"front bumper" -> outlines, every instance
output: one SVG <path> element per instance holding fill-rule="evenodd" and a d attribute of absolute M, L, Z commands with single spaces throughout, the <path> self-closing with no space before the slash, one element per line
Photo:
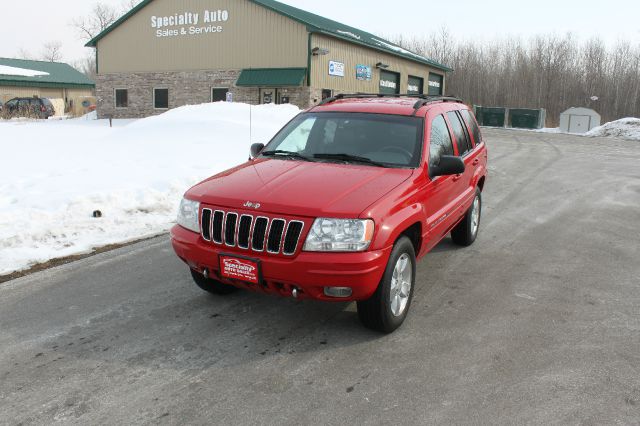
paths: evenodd
<path fill-rule="evenodd" d="M 203 240 L 200 235 L 176 225 L 171 230 L 172 244 L 176 254 L 191 268 L 203 273 L 205 268 L 209 270 L 211 277 L 227 284 L 254 291 L 290 297 L 294 288 L 298 290 L 299 298 L 303 298 L 329 301 L 356 301 L 369 299 L 376 290 L 386 267 L 392 247 L 383 250 L 358 253 L 323 253 L 301 252 L 292 258 L 271 255 L 222 246 L 217 246 Z M 223 278 L 219 274 L 219 257 L 221 253 L 251 257 L 261 261 L 263 282 L 260 286 Z M 348 287 L 353 290 L 350 298 L 337 298 L 329 297 L 324 294 L 324 287 Z"/>

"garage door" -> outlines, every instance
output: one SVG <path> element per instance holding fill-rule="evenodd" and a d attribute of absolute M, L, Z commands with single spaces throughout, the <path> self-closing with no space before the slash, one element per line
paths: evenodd
<path fill-rule="evenodd" d="M 430 73 L 429 76 L 429 89 L 428 94 L 433 96 L 442 95 L 443 93 L 443 76 L 438 74 Z"/>
<path fill-rule="evenodd" d="M 407 94 L 410 94 L 414 95 L 419 94 L 423 94 L 424 82 L 423 78 L 411 76 L 409 76 L 408 81 Z"/>
<path fill-rule="evenodd" d="M 380 94 L 398 94 L 400 87 L 400 74 L 388 71 L 380 70 Z"/>

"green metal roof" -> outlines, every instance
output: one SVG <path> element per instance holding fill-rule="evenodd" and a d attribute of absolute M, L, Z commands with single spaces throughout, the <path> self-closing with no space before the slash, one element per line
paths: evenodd
<path fill-rule="evenodd" d="M 46 87 L 57 88 L 91 88 L 95 87 L 95 83 L 85 75 L 67 64 L 63 63 L 39 61 L 16 59 L 0 58 L 0 66 L 5 66 L 47 73 L 49 75 L 31 76 L 24 76 L 0 74 L 0 86 Z"/>
<path fill-rule="evenodd" d="M 450 68 L 430 59 L 409 51 L 395 44 L 375 35 L 335 21 L 274 0 L 248 0 L 305 25 L 310 32 L 326 34 L 356 44 L 362 45 L 397 56 L 417 62 L 422 63 L 443 71 L 454 71 Z M 87 43 L 86 47 L 96 47 L 98 41 L 104 37 L 147 5 L 154 0 L 144 0 L 131 10 Z"/>
<path fill-rule="evenodd" d="M 262 69 L 244 69 L 241 73 L 237 81 L 236 85 L 240 87 L 271 87 L 300 86 L 303 84 L 307 70 L 306 68 L 264 68 Z"/>

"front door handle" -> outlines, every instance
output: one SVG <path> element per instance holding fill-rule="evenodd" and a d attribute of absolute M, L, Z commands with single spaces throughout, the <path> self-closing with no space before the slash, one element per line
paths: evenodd
<path fill-rule="evenodd" d="M 453 182 L 456 182 L 461 179 L 462 175 L 463 174 L 457 174 L 459 175 L 455 175 L 453 178 Z"/>
<path fill-rule="evenodd" d="M 478 165 L 480 161 L 477 157 L 472 163 L 472 165 L 476 166 L 477 165 Z"/>

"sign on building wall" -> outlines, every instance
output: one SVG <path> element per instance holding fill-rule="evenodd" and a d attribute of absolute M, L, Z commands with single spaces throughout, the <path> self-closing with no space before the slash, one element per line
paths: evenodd
<path fill-rule="evenodd" d="M 206 10 L 198 12 L 188 11 L 167 16 L 150 16 L 151 27 L 155 32 L 155 36 L 159 38 L 169 37 L 196 36 L 220 33 L 224 31 L 224 24 L 229 21 L 230 17 L 228 10 Z"/>
<path fill-rule="evenodd" d="M 356 65 L 356 79 L 359 80 L 363 80 L 368 81 L 372 80 L 372 68 L 371 66 L 363 65 Z"/>
<path fill-rule="evenodd" d="M 345 67 L 344 63 L 332 61 L 330 61 L 329 64 L 329 75 L 333 76 L 344 77 L 345 75 Z"/>

